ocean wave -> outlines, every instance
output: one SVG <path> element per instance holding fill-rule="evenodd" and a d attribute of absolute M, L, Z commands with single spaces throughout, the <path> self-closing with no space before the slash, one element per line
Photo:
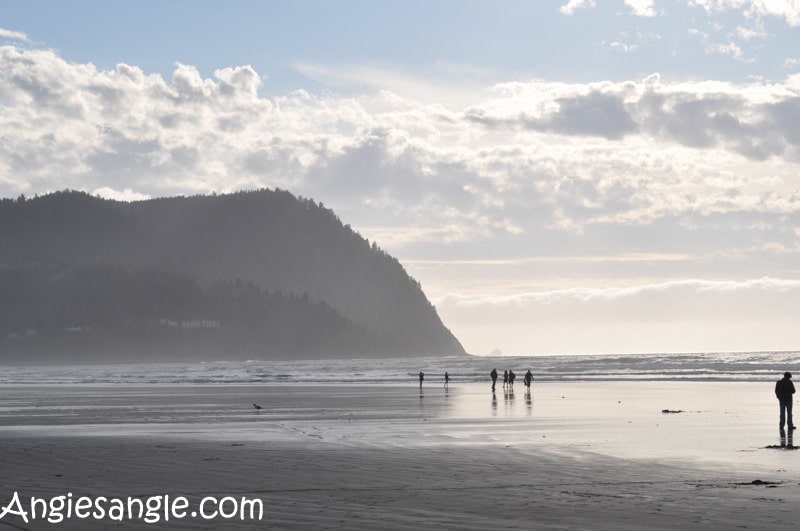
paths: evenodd
<path fill-rule="evenodd" d="M 784 371 L 796 369 L 800 364 L 800 352 L 775 352 L 554 356 L 516 357 L 465 357 L 276 361 L 262 361 L 256 360 L 207 362 L 25 367 L 17 366 L 1 367 L 0 384 L 12 385 L 29 384 L 185 384 L 208 385 L 293 384 L 405 384 L 418 382 L 418 372 L 424 372 L 426 382 L 441 381 L 446 370 L 452 383 L 489 381 L 489 372 L 495 367 L 500 373 L 507 369 L 514 370 L 520 379 L 529 368 L 537 381 L 638 381 L 642 380 L 731 381 L 765 381 L 777 379 Z"/>

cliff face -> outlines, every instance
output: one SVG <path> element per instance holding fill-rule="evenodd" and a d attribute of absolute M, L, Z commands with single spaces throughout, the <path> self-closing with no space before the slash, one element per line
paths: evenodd
<path fill-rule="evenodd" d="M 264 190 L 227 195 L 167 198 L 130 203 L 105 200 L 77 192 L 61 192 L 34 199 L 0 200 L 0 354 L 7 359 L 59 358 L 126 359 L 152 358 L 265 359 L 439 355 L 464 354 L 462 346 L 443 324 L 416 281 L 407 274 L 399 262 L 344 225 L 328 208 L 283 191 Z"/>

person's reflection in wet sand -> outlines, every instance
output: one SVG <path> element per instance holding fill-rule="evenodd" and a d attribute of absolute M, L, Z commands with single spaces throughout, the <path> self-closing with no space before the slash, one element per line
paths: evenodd
<path fill-rule="evenodd" d="M 493 417 L 497 415 L 497 407 L 498 407 L 496 394 L 493 390 L 492 395 L 492 402 L 491 404 Z"/>
<path fill-rule="evenodd" d="M 532 415 L 532 406 L 533 404 L 531 392 L 529 391 L 525 393 L 525 399 L 527 411 L 527 415 L 530 416 Z"/>
<path fill-rule="evenodd" d="M 514 405 L 514 392 L 512 388 L 508 387 L 504 392 L 505 406 L 505 410 L 507 416 L 512 413 Z"/>
<path fill-rule="evenodd" d="M 787 436 L 787 432 L 781 429 L 780 434 L 780 445 L 781 447 L 790 449 L 794 448 L 793 441 L 793 430 L 789 430 Z"/>

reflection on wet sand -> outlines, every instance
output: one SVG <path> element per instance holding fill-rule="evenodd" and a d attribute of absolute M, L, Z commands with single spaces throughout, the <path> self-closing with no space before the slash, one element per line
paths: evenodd
<path fill-rule="evenodd" d="M 780 431 L 780 446 L 787 448 L 794 448 L 793 441 L 793 430 L 788 430 L 788 436 L 787 432 L 782 429 Z"/>
<path fill-rule="evenodd" d="M 504 400 L 506 417 L 512 415 L 514 410 L 514 397 L 515 399 L 513 388 L 509 387 L 504 390 Z"/>

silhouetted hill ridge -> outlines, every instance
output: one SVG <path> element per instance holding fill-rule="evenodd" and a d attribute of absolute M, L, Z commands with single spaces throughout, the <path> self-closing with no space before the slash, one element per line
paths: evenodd
<path fill-rule="evenodd" d="M 343 224 L 333 212 L 322 205 L 280 190 L 260 190 L 223 195 L 164 198 L 128 203 L 101 199 L 81 192 L 59 192 L 34 199 L 0 200 L 0 265 L 6 273 L 29 270 L 47 271 L 40 279 L 50 278 L 59 267 L 69 277 L 79 267 L 101 276 L 105 267 L 129 274 L 167 273 L 196 283 L 203 291 L 216 283 L 238 281 L 254 289 L 300 297 L 306 295 L 311 303 L 322 303 L 353 327 L 353 355 L 420 355 L 463 354 L 463 348 L 443 324 L 416 281 L 409 276 L 399 262 Z M 346 355 L 346 341 L 340 341 L 337 356 Z M 321 343 L 317 356 L 330 356 Z"/>

